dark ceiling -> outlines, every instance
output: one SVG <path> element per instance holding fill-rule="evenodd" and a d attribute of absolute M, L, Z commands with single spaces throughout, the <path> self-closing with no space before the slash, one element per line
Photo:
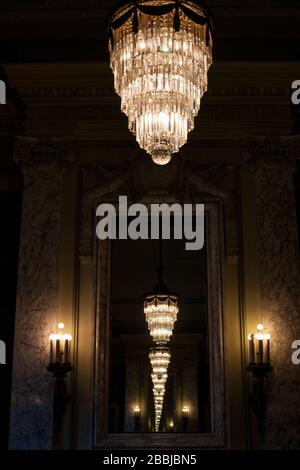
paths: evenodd
<path fill-rule="evenodd" d="M 107 58 L 106 43 L 106 23 L 109 12 L 120 0 L 0 0 L 0 50 L 1 62 L 92 61 Z M 300 0 L 207 0 L 215 19 L 214 60 L 300 60 Z"/>

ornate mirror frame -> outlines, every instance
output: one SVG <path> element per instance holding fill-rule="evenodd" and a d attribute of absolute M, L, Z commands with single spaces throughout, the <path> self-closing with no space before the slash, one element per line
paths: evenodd
<path fill-rule="evenodd" d="M 224 331 L 222 289 L 225 229 L 223 222 L 224 208 L 230 206 L 230 195 L 210 183 L 206 175 L 196 174 L 185 168 L 184 161 L 172 163 L 167 172 L 138 158 L 129 171 L 108 179 L 107 184 L 97 185 L 87 191 L 82 203 L 82 220 L 81 247 L 86 251 L 90 245 L 94 275 L 93 295 L 94 301 L 95 327 L 94 401 L 93 408 L 94 434 L 93 439 L 95 448 L 192 448 L 224 448 L 227 444 L 227 432 L 228 424 L 226 418 L 227 399 L 225 381 L 224 346 Z M 117 205 L 119 195 L 128 195 L 129 203 L 140 202 L 145 204 L 158 203 L 204 203 L 206 218 L 207 270 L 208 292 L 209 350 L 210 366 L 211 421 L 212 429 L 211 433 L 107 433 L 108 394 L 109 347 L 110 333 L 110 241 L 98 241 L 95 233 L 96 221 L 96 208 L 100 203 L 109 202 Z M 87 240 L 86 233 L 94 234 L 92 239 Z M 151 181 L 155 183 L 152 190 Z"/>

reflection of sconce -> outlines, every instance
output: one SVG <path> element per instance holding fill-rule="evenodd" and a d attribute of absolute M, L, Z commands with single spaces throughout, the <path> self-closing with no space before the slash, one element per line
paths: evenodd
<path fill-rule="evenodd" d="M 255 416 L 257 416 L 259 425 L 259 431 L 262 432 L 263 421 L 265 412 L 266 404 L 264 389 L 264 381 L 268 373 L 270 373 L 273 369 L 270 363 L 270 335 L 264 328 L 263 324 L 258 324 L 256 334 L 248 334 L 249 346 L 249 363 L 247 370 L 253 374 L 255 378 L 252 393 L 250 398 Z"/>
<path fill-rule="evenodd" d="M 185 405 L 182 408 L 182 430 L 183 432 L 187 432 L 188 426 L 188 420 L 190 412 L 189 407 Z"/>
<path fill-rule="evenodd" d="M 135 428 L 135 432 L 140 432 L 140 413 L 141 411 L 139 406 L 137 404 L 134 408 L 134 414 Z"/>
<path fill-rule="evenodd" d="M 50 336 L 50 362 L 47 368 L 48 371 L 52 373 L 55 379 L 54 402 L 53 400 L 54 408 L 53 431 L 53 449 L 61 449 L 63 446 L 63 417 L 65 413 L 69 397 L 67 391 L 67 386 L 65 380 L 67 374 L 73 370 L 70 360 L 70 344 L 72 340 L 71 335 L 63 333 L 64 327 L 64 323 L 59 323 L 58 326 L 60 333 L 52 334 Z"/>
<path fill-rule="evenodd" d="M 169 423 L 169 432 L 174 432 L 174 423 L 175 422 L 171 421 Z"/>

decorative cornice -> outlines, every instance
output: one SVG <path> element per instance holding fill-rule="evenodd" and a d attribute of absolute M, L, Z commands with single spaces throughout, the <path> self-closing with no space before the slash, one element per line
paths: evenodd
<path fill-rule="evenodd" d="M 48 63 L 40 64 L 31 63 L 21 64 L 4 64 L 3 67 L 9 84 L 12 88 L 17 90 L 19 95 L 24 98 L 73 97 L 99 97 L 115 95 L 113 83 L 113 76 L 107 61 L 99 62 Z M 251 98 L 255 97 L 274 97 L 291 95 L 291 83 L 300 72 L 300 65 L 294 62 L 286 62 L 283 67 L 281 62 L 259 63 L 220 61 L 214 63 L 210 69 L 208 96 L 227 96 L 243 96 Z"/>
<path fill-rule="evenodd" d="M 256 97 L 266 97 L 291 96 L 291 87 L 283 84 L 279 84 L 271 83 L 267 85 L 258 82 L 252 84 L 250 80 L 248 84 L 241 84 L 237 82 L 233 85 L 232 80 L 219 85 L 212 83 L 209 87 L 207 93 L 208 96 L 222 96 L 226 97 L 231 96 L 247 96 L 251 98 Z"/>
<path fill-rule="evenodd" d="M 114 88 L 105 86 L 101 87 L 91 87 L 87 86 L 81 87 L 82 86 L 71 87 L 63 85 L 59 87 L 58 86 L 48 87 L 43 86 L 39 87 L 17 87 L 16 90 L 19 96 L 26 98 L 81 98 L 91 97 L 94 98 L 96 97 L 115 96 Z"/>
<path fill-rule="evenodd" d="M 108 11 L 113 7 L 121 3 L 117 0 L 114 1 L 110 0 L 84 0 L 73 0 L 70 6 L 70 0 L 40 0 L 36 1 L 32 0 L 14 0 L 13 5 L 11 0 L 0 0 L 1 9 L 6 12 L 21 11 L 31 12 L 50 11 L 69 11 L 69 14 L 80 11 L 84 14 Z M 216 8 L 221 7 L 234 7 L 239 9 L 251 7 L 254 8 L 264 8 L 268 7 L 273 8 L 282 8 L 299 6 L 298 0 L 286 0 L 283 2 L 280 0 L 243 0 L 243 3 L 239 0 L 207 0 L 205 2 L 208 6 Z"/>
<path fill-rule="evenodd" d="M 54 135 L 76 136 L 76 142 L 100 142 L 105 146 L 108 140 L 113 146 L 118 142 L 134 144 L 135 140 L 128 128 L 125 116 L 121 113 L 119 99 L 113 89 L 113 76 L 106 62 L 91 62 L 83 64 L 78 63 L 6 64 L 3 67 L 11 88 L 17 92 L 22 102 L 26 103 L 27 119 L 23 121 L 26 135 L 42 136 L 49 135 L 49 128 Z M 195 130 L 189 137 L 189 142 L 208 140 L 213 141 L 240 141 L 242 135 L 247 133 L 251 135 L 290 135 L 293 125 L 291 110 L 291 84 L 296 75 L 300 73 L 300 66 L 293 62 L 282 63 L 276 62 L 263 63 L 257 62 L 221 62 L 215 62 L 210 72 L 209 89 L 203 98 L 203 102 Z"/>

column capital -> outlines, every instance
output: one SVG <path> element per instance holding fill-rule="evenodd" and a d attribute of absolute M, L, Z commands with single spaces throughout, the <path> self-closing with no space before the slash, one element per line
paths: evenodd
<path fill-rule="evenodd" d="M 73 139 L 59 138 L 47 138 L 25 137 L 17 137 L 15 142 L 13 155 L 14 159 L 17 163 L 29 165 L 36 163 L 42 163 L 46 164 L 57 163 L 67 163 L 72 164 L 74 160 L 74 156 L 70 144 Z"/>
<path fill-rule="evenodd" d="M 247 162 L 255 160 L 273 161 L 284 160 L 300 160 L 300 135 L 296 135 L 294 136 L 279 137 L 267 136 L 246 136 L 244 139 L 244 146 L 245 150 L 244 155 L 244 160 Z"/>

